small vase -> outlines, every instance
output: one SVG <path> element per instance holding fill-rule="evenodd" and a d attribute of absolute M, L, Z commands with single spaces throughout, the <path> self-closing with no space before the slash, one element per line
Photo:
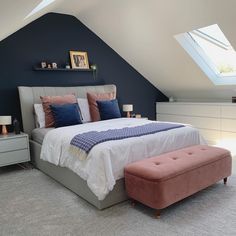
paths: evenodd
<path fill-rule="evenodd" d="M 14 130 L 15 134 L 20 134 L 20 125 L 19 121 L 15 118 L 13 122 Z"/>

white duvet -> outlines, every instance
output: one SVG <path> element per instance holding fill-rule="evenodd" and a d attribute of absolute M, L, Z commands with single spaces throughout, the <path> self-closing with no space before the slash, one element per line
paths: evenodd
<path fill-rule="evenodd" d="M 95 122 L 78 125 L 59 128 L 49 131 L 46 135 L 44 139 L 40 158 L 56 165 L 69 168 L 85 180 L 93 193 L 97 196 L 99 200 L 103 200 L 106 196 L 113 188 L 117 180 L 123 177 L 124 167 L 129 163 L 146 158 L 158 155 L 167 152 L 193 145 L 201 144 L 205 144 L 204 140 L 200 135 L 198 130 L 190 126 L 170 130 L 154 134 L 120 140 L 104 142 L 93 147 L 89 153 L 86 160 L 79 160 L 79 158 L 71 155 L 69 151 L 70 143 L 71 139 L 77 134 L 92 131 L 101 131 L 111 129 L 136 126 L 146 124 L 155 121 L 151 121 L 143 119 L 135 119 L 122 118 L 110 120 Z"/>

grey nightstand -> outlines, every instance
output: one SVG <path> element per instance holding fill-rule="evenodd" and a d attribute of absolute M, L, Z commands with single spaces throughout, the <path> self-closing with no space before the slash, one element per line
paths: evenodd
<path fill-rule="evenodd" d="M 29 146 L 28 135 L 23 133 L 17 135 L 13 133 L 9 133 L 8 135 L 0 135 L 0 167 L 9 165 L 14 164 L 30 161 Z"/>

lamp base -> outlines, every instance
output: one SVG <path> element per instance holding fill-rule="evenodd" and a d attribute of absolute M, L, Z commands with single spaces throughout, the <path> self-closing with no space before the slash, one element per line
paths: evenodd
<path fill-rule="evenodd" d="M 130 118 L 131 116 L 130 112 L 128 110 L 127 114 L 127 118 Z"/>
<path fill-rule="evenodd" d="M 6 126 L 7 125 L 2 125 L 2 133 L 3 135 L 7 135 L 8 133 Z"/>

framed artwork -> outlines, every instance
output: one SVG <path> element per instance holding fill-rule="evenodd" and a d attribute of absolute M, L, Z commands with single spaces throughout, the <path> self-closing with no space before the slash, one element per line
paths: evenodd
<path fill-rule="evenodd" d="M 70 55 L 71 65 L 73 69 L 89 69 L 89 65 L 87 52 L 75 51 L 70 51 Z"/>

